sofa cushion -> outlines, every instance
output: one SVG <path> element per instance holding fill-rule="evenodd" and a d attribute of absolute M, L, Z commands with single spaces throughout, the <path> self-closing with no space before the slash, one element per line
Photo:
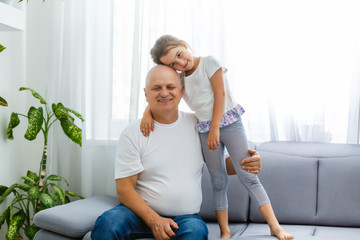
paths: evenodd
<path fill-rule="evenodd" d="M 358 240 L 360 235 L 360 230 L 359 228 L 341 227 L 326 227 L 318 226 L 317 225 L 315 233 L 314 231 L 314 236 L 321 237 L 325 239 L 334 239 L 338 240 L 339 239 L 354 240 Z"/>
<path fill-rule="evenodd" d="M 268 224 L 250 223 L 245 230 L 239 239 L 254 240 L 259 240 L 278 239 L 274 237 L 270 237 L 270 232 Z M 313 236 L 314 231 L 315 233 L 315 227 L 313 226 L 295 225 L 282 225 L 284 229 L 286 229 L 289 233 L 293 234 L 296 240 L 299 240 L 306 239 Z"/>
<path fill-rule="evenodd" d="M 230 239 L 238 239 L 244 231 L 246 229 L 247 225 L 246 223 L 229 223 L 229 227 L 231 232 L 232 238 Z M 215 240 L 219 239 L 220 240 L 220 234 L 219 225 L 216 223 L 212 222 L 208 222 L 207 225 L 209 231 L 209 235 L 208 236 L 209 240 Z"/>
<path fill-rule="evenodd" d="M 346 156 L 334 158 L 324 158 L 319 160 L 319 176 L 318 199 L 318 208 L 316 221 L 318 225 L 339 226 L 343 226 L 360 227 L 360 155 L 357 156 Z M 347 152 L 342 152 L 346 155 L 349 153 Z M 360 150 L 360 145 L 356 147 Z"/>
<path fill-rule="evenodd" d="M 229 215 L 229 222 L 247 222 L 248 216 L 249 196 L 245 188 L 239 181 L 236 175 L 232 175 L 234 176 L 229 176 L 228 193 Z M 202 182 L 202 188 L 203 198 L 201 208 L 199 214 L 205 221 L 216 221 L 216 217 L 215 212 L 213 206 L 213 202 L 211 182 L 209 173 L 206 166 L 204 166 Z"/>
<path fill-rule="evenodd" d="M 79 240 L 82 238 L 71 238 L 61 235 L 45 230 L 41 230 L 37 232 L 34 238 L 34 240 L 67 240 Z"/>
<path fill-rule="evenodd" d="M 280 223 L 299 224 L 315 224 L 317 192 L 317 167 L 318 162 L 316 158 L 297 156 L 280 153 L 264 151 L 261 146 L 257 147 L 262 159 L 262 166 L 261 171 L 258 176 L 269 197 L 276 216 Z M 256 222 L 266 222 L 258 210 L 255 202 L 251 201 L 250 206 L 250 220 Z"/>
<path fill-rule="evenodd" d="M 62 205 L 47 209 L 37 213 L 34 217 L 34 223 L 39 227 L 55 233 L 56 233 L 72 238 L 81 238 L 88 232 L 92 229 L 94 225 L 97 218 L 105 211 L 119 204 L 118 200 L 116 198 L 109 196 L 95 196 L 81 200 L 78 200 L 70 204 Z"/>

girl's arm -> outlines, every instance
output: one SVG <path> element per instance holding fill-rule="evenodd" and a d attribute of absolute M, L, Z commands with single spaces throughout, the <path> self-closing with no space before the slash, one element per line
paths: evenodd
<path fill-rule="evenodd" d="M 154 129 L 154 120 L 151 112 L 149 106 L 147 106 L 143 114 L 143 118 L 142 118 L 140 126 L 140 131 L 144 134 L 142 135 L 146 136 L 146 137 L 150 135 L 150 131 L 153 131 Z"/>
<path fill-rule="evenodd" d="M 207 145 L 210 150 L 216 150 L 220 145 L 220 139 L 219 141 L 220 133 L 220 129 L 219 131 L 221 119 L 223 115 L 225 102 L 225 92 L 222 68 L 219 68 L 211 78 L 210 80 L 211 84 L 214 94 L 214 100 L 213 111 L 210 130 L 209 132 Z"/>

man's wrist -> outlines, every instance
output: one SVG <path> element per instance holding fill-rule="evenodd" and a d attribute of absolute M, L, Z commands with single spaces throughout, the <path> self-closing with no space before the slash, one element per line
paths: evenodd
<path fill-rule="evenodd" d="M 155 211 L 154 213 L 147 216 L 145 220 L 144 218 L 144 222 L 151 228 L 153 227 L 160 217 Z"/>

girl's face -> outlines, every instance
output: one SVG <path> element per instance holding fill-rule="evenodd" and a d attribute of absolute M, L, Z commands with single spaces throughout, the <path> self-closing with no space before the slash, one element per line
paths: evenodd
<path fill-rule="evenodd" d="M 181 45 L 170 49 L 166 55 L 160 58 L 160 61 L 165 65 L 169 66 L 174 69 L 178 71 L 186 72 L 191 71 L 194 67 L 194 59 L 192 55 L 185 46 Z"/>

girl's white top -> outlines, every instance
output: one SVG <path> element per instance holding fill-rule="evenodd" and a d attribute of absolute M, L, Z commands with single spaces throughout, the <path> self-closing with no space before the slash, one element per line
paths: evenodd
<path fill-rule="evenodd" d="M 200 57 L 200 61 L 198 66 L 196 70 L 189 76 L 185 77 L 184 83 L 185 89 L 184 87 L 183 97 L 185 101 L 192 111 L 194 111 L 197 118 L 199 122 L 203 122 L 208 121 L 212 119 L 213 108 L 214 102 L 214 93 L 211 84 L 210 79 L 218 69 L 222 68 L 225 92 L 225 103 L 224 114 L 238 105 L 231 92 L 229 86 L 228 81 L 225 74 L 227 70 L 218 60 L 211 56 L 206 57 Z"/>

